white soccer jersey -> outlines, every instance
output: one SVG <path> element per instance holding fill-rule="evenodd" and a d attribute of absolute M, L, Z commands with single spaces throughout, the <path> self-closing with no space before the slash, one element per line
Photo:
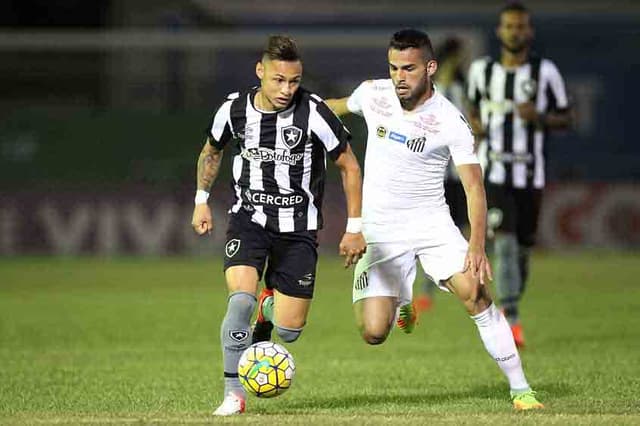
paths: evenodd
<path fill-rule="evenodd" d="M 474 150 L 474 141 L 469 125 L 458 109 L 437 91 L 422 105 L 410 112 L 403 111 L 390 79 L 364 81 L 350 96 L 347 105 L 351 112 L 364 116 L 367 124 L 368 136 L 365 158 L 365 167 L 363 193 L 363 217 L 364 231 L 368 242 L 406 241 L 427 238 L 439 224 L 451 220 L 444 195 L 444 180 L 448 161 L 451 156 L 455 164 L 477 164 L 478 160 Z"/>

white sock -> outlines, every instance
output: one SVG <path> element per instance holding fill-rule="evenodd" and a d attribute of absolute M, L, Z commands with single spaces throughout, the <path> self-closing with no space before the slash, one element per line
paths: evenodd
<path fill-rule="evenodd" d="M 522 368 L 520 356 L 516 348 L 512 333 L 508 324 L 503 314 L 492 304 L 484 311 L 471 317 L 475 322 L 478 328 L 480 336 L 488 353 L 494 359 L 509 381 L 510 387 L 512 391 L 520 391 L 530 389 Z"/>

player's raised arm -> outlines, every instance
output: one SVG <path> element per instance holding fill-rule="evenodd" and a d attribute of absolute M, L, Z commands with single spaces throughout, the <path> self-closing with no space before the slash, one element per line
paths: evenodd
<path fill-rule="evenodd" d="M 348 107 L 348 97 L 343 97 L 345 98 L 340 98 L 326 99 L 325 102 L 329 108 L 333 111 L 334 114 L 340 117 L 347 115 L 351 112 Z"/>
<path fill-rule="evenodd" d="M 195 200 L 195 205 L 192 220 L 192 225 L 195 231 L 200 235 L 210 232 L 213 228 L 213 222 L 210 208 L 207 203 L 210 190 L 218 175 L 223 155 L 223 151 L 218 149 L 211 144 L 211 139 L 208 137 L 199 156 L 197 163 L 197 176 L 196 180 L 197 188 Z"/>

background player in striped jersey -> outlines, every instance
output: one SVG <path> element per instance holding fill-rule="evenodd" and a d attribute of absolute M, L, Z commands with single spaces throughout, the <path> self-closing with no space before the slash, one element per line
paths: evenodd
<path fill-rule="evenodd" d="M 340 115 L 351 112 L 364 116 L 368 131 L 365 159 L 365 175 L 363 187 L 363 229 L 368 244 L 367 251 L 357 264 L 354 276 L 353 298 L 356 317 L 363 339 L 371 345 L 384 342 L 393 325 L 399 306 L 410 306 L 418 258 L 426 273 L 444 290 L 455 293 L 475 322 L 486 349 L 509 380 L 514 407 L 518 409 L 542 408 L 525 377 L 518 352 L 506 320 L 493 304 L 486 284 L 491 278 L 491 270 L 485 251 L 486 202 L 481 168 L 474 150 L 474 140 L 469 126 L 460 111 L 435 89 L 431 80 L 438 67 L 429 37 L 421 31 L 410 29 L 397 32 L 391 38 L 388 51 L 390 79 L 365 81 L 347 98 L 326 101 Z M 471 240 L 466 241 L 452 219 L 445 201 L 443 183 L 450 156 L 454 161 L 466 193 Z"/>
<path fill-rule="evenodd" d="M 322 199 L 327 153 L 340 169 L 346 198 L 349 220 L 339 248 L 340 254 L 345 256 L 345 267 L 354 264 L 364 252 L 366 246 L 361 230 L 361 214 L 362 182 L 360 168 L 349 144 L 350 134 L 320 98 L 301 87 L 302 65 L 296 44 L 291 38 L 272 35 L 256 68 L 261 86 L 230 95 L 216 113 L 208 130 L 207 139 L 198 161 L 197 174 L 197 190 L 192 224 L 198 235 L 210 232 L 213 226 L 211 211 L 207 201 L 209 191 L 218 174 L 224 149 L 231 144 L 233 155 L 233 182 L 236 200 L 231 208 L 225 251 L 225 275 L 229 294 L 227 311 L 221 326 L 221 337 L 225 382 L 224 399 L 213 415 L 241 414 L 245 409 L 245 393 L 238 379 L 237 366 L 241 354 L 251 343 L 250 320 L 255 308 L 258 285 L 268 260 L 265 281 L 274 291 L 273 311 L 269 313 L 259 312 L 261 321 L 272 321 L 279 336 L 284 342 L 293 342 L 298 338 L 305 324 L 314 288 L 317 257 L 316 231 L 322 227 Z"/>
<path fill-rule="evenodd" d="M 494 249 L 496 261 L 496 284 L 499 301 L 510 324 L 517 346 L 524 347 L 524 337 L 519 319 L 518 305 L 523 293 L 528 276 L 530 251 L 535 241 L 545 177 L 544 139 L 548 130 L 567 127 L 570 123 L 570 112 L 564 82 L 555 64 L 530 52 L 533 31 L 528 10 L 519 3 L 511 3 L 502 9 L 496 33 L 501 43 L 500 59 L 484 58 L 475 61 L 470 67 L 468 93 L 472 105 L 471 122 L 477 133 L 487 139 L 483 146 L 489 217 L 489 231 L 494 237 Z"/>

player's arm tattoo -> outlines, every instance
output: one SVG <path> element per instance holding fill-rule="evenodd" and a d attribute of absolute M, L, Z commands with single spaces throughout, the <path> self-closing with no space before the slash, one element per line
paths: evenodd
<path fill-rule="evenodd" d="M 211 139 L 207 138 L 198 159 L 197 166 L 197 189 L 204 190 L 209 192 L 218 175 L 223 154 L 223 151 L 216 148 L 210 143 Z"/>

